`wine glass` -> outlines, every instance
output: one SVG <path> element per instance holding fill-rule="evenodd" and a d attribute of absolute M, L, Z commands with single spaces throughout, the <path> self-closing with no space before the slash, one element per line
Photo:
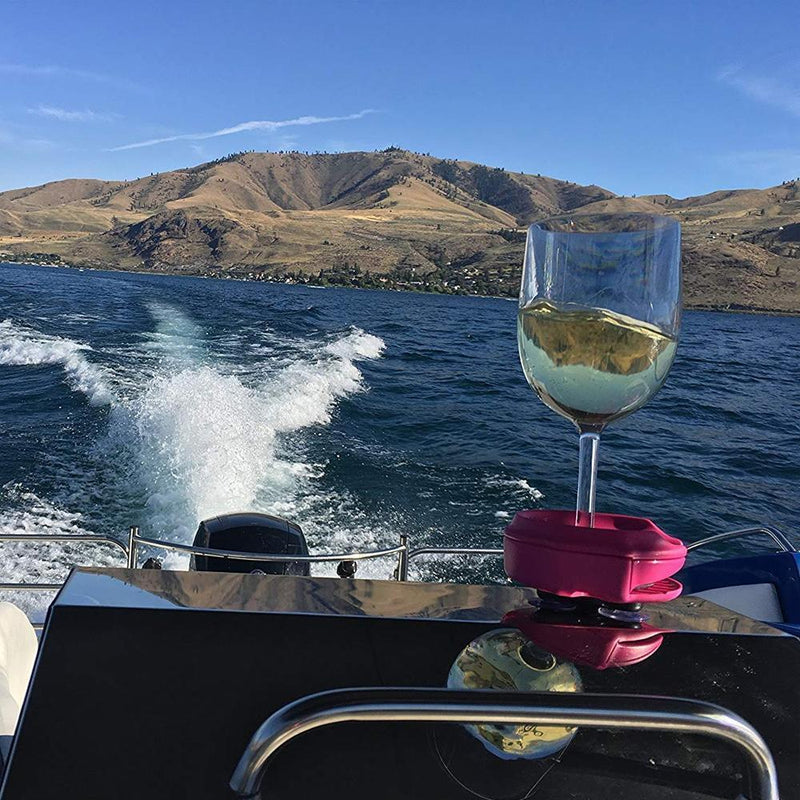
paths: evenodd
<path fill-rule="evenodd" d="M 548 219 L 529 226 L 519 302 L 518 339 L 520 358 L 527 381 L 546 405 L 575 424 L 580 435 L 576 525 L 594 526 L 599 435 L 606 425 L 641 408 L 663 385 L 675 357 L 681 317 L 680 225 L 669 217 L 645 214 L 590 214 L 584 213 Z"/>

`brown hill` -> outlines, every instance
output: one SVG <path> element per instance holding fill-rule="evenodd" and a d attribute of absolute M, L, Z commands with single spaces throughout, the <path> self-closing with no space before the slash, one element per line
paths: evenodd
<path fill-rule="evenodd" d="M 0 257 L 90 266 L 337 283 L 515 294 L 526 226 L 536 219 L 573 210 L 656 211 L 677 217 L 683 223 L 687 305 L 800 311 L 800 180 L 769 189 L 723 191 L 681 200 L 662 195 L 634 198 L 617 196 L 605 189 L 388 148 L 384 151 L 334 154 L 244 153 L 201 165 L 124 182 L 69 180 L 0 193 Z"/>

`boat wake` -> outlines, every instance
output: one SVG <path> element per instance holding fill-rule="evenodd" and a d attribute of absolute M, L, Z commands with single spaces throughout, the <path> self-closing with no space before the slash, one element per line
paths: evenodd
<path fill-rule="evenodd" d="M 315 427 L 328 425 L 339 402 L 366 389 L 359 362 L 380 358 L 385 346 L 381 339 L 355 327 L 334 335 L 317 334 L 292 340 L 268 330 L 258 332 L 257 341 L 215 340 L 179 309 L 160 304 L 147 306 L 154 326 L 136 343 L 117 351 L 93 349 L 88 344 L 48 335 L 11 321 L 0 323 L 0 365 L 57 365 L 70 388 L 85 395 L 90 406 L 108 406 L 85 447 L 89 467 L 79 472 L 63 466 L 51 482 L 66 489 L 50 502 L 19 486 L 7 486 L 0 505 L 0 532 L 106 533 L 123 538 L 127 524 L 138 524 L 146 536 L 190 543 L 200 519 L 229 512 L 254 510 L 288 516 L 302 525 L 318 548 L 347 549 L 377 545 L 376 536 L 350 498 L 324 494 L 317 485 L 324 468 L 306 462 L 303 440 Z M 14 545 L 15 567 L 5 580 L 33 579 L 45 582 L 63 577 L 63 563 L 88 563 L 120 563 L 113 552 L 99 555 L 98 547 L 81 559 L 71 545 Z M 166 566 L 183 567 L 186 558 L 167 556 Z M 339 517 L 357 523 L 343 531 L 335 529 Z M 95 513 L 79 514 L 90 497 Z"/>
<path fill-rule="evenodd" d="M 22 366 L 39 365 L 60 365 L 63 370 L 66 382 L 74 391 L 83 393 L 93 406 L 109 405 L 115 399 L 103 369 L 91 363 L 86 356 L 92 347 L 68 339 L 46 335 L 7 319 L 0 323 L 0 365 Z"/>
<path fill-rule="evenodd" d="M 143 526 L 158 536 L 184 542 L 190 541 L 199 520 L 213 515 L 246 510 L 289 510 L 303 483 L 313 479 L 314 468 L 288 454 L 283 445 L 286 437 L 317 425 L 327 425 L 338 401 L 366 388 L 357 361 L 381 356 L 383 341 L 356 328 L 330 341 L 297 341 L 293 356 L 276 358 L 273 352 L 264 353 L 255 363 L 220 362 L 201 346 L 190 321 L 174 310 L 165 315 L 160 307 L 156 312 L 157 334 L 150 342 L 161 348 L 163 366 L 144 390 L 113 411 L 109 440 L 129 451 L 128 458 L 139 460 L 144 515 Z M 165 319 L 171 333 L 164 333 Z"/>

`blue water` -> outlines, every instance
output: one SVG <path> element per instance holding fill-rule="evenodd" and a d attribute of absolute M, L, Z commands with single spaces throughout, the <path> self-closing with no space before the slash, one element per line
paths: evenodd
<path fill-rule="evenodd" d="M 72 270 L 2 264 L 0 278 L 0 532 L 93 532 L 122 536 L 131 523 L 147 535 L 189 542 L 199 519 L 228 511 L 257 509 L 289 517 L 304 526 L 312 547 L 332 551 L 393 544 L 403 532 L 415 543 L 499 546 L 505 521 L 520 507 L 571 507 L 574 497 L 577 438 L 569 423 L 542 406 L 524 381 L 515 349 L 515 304 L 506 300 L 288 286 Z M 800 319 L 711 313 L 686 313 L 677 362 L 664 389 L 644 410 L 614 425 L 602 436 L 598 508 L 652 517 L 669 532 L 691 541 L 721 530 L 763 522 L 779 525 L 793 538 L 800 443 Z M 44 579 L 62 574 L 65 560 L 114 561 L 98 550 L 16 546 L 4 560 L 3 577 L 19 579 L 22 572 Z M 496 564 L 452 561 L 420 567 L 425 576 L 476 579 L 498 574 Z M 361 575 L 388 575 L 389 563 L 362 566 Z"/>

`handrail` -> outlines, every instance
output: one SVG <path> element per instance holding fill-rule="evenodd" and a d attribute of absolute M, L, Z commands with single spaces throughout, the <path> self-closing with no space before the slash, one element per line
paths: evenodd
<path fill-rule="evenodd" d="M 5 591 L 56 591 L 62 588 L 63 583 L 0 583 L 0 592 Z"/>
<path fill-rule="evenodd" d="M 394 547 L 376 550 L 351 553 L 307 555 L 295 554 L 270 554 L 234 551 L 215 549 L 164 541 L 135 535 L 134 540 L 137 545 L 142 544 L 164 549 L 223 559 L 271 562 L 298 562 L 305 563 L 336 562 L 346 560 L 364 560 L 395 555 L 406 549 L 404 545 L 399 545 Z"/>
<path fill-rule="evenodd" d="M 504 550 L 495 548 L 466 548 L 444 547 L 425 547 L 409 549 L 407 535 L 403 534 L 401 537 L 401 544 L 406 547 L 405 555 L 401 555 L 398 562 L 398 566 L 395 572 L 395 578 L 400 581 L 406 581 L 408 578 L 408 567 L 411 560 L 420 556 L 429 554 L 450 555 L 471 555 L 475 556 L 496 555 L 502 555 Z"/>
<path fill-rule="evenodd" d="M 123 543 L 113 537 L 99 534 L 0 534 L 0 542 L 4 541 L 17 542 L 49 542 L 72 543 L 78 542 L 102 544 L 109 544 L 120 549 L 127 558 L 128 556 L 128 550 Z"/>
<path fill-rule="evenodd" d="M 687 551 L 690 551 L 711 545 L 723 541 L 750 535 L 762 534 L 771 538 L 775 544 L 779 546 L 783 552 L 798 552 L 792 544 L 784 534 L 777 528 L 770 526 L 760 526 L 756 527 L 739 529 L 713 535 L 687 545 Z"/>
<path fill-rule="evenodd" d="M 323 692 L 305 697 L 279 709 L 256 730 L 241 757 L 230 780 L 230 788 L 243 799 L 258 796 L 267 764 L 277 751 L 296 737 L 314 729 L 346 722 L 417 722 L 477 724 L 540 724 L 623 730 L 643 730 L 703 734 L 735 745 L 754 768 L 760 800 L 779 800 L 776 768 L 769 748 L 758 732 L 742 718 L 725 708 L 705 702 L 669 697 L 625 695 L 556 693 L 522 693 L 468 690 L 392 688 L 358 688 Z"/>
<path fill-rule="evenodd" d="M 130 526 L 127 544 L 111 536 L 96 534 L 0 534 L 0 541 L 24 543 L 38 542 L 78 543 L 111 545 L 121 551 L 129 568 L 135 568 L 137 564 L 137 548 L 142 545 L 212 558 L 253 561 L 268 563 L 327 563 L 364 560 L 397 555 L 397 565 L 393 574 L 396 579 L 403 581 L 408 580 L 408 568 L 411 560 L 427 555 L 503 556 L 503 548 L 424 547 L 410 548 L 407 534 L 400 534 L 400 545 L 375 550 L 346 553 L 303 555 L 299 554 L 271 554 L 244 552 L 207 548 L 141 536 L 137 526 Z M 720 533 L 689 544 L 686 549 L 690 551 L 730 539 L 759 534 L 769 536 L 783 552 L 798 552 L 781 530 L 771 526 L 761 526 Z M 45 589 L 44 583 L 33 587 Z M 23 583 L 14 587 L 21 588 Z"/>
<path fill-rule="evenodd" d="M 143 544 L 163 549 L 222 559 L 273 562 L 321 563 L 362 560 L 406 554 L 405 570 L 401 567 L 399 580 L 405 580 L 402 574 L 407 574 L 407 562 L 422 555 L 431 554 L 454 555 L 492 556 L 503 555 L 503 550 L 499 548 L 462 548 L 426 547 L 410 549 L 405 536 L 401 537 L 401 544 L 390 548 L 348 553 L 309 555 L 291 554 L 269 554 L 215 549 L 143 537 L 136 533 L 131 535 L 131 541 L 136 546 Z"/>

